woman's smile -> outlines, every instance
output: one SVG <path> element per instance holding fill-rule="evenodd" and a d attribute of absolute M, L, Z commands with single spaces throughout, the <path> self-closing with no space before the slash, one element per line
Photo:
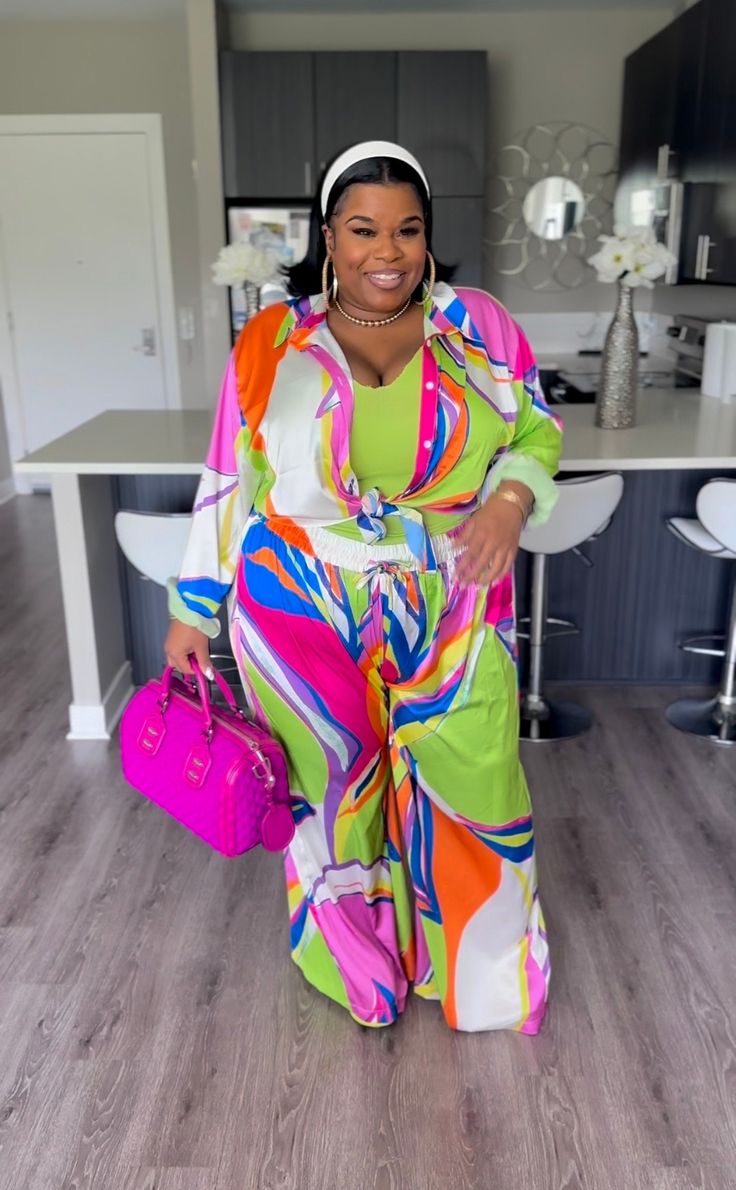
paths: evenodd
<path fill-rule="evenodd" d="M 364 273 L 368 280 L 374 285 L 383 290 L 391 290 L 400 288 L 404 279 L 405 275 L 402 271 L 394 270 L 383 270 L 379 271 L 369 271 Z"/>

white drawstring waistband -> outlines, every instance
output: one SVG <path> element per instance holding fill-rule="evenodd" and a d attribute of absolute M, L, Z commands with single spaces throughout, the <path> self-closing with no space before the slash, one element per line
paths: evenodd
<path fill-rule="evenodd" d="M 366 571 L 377 563 L 400 562 L 405 570 L 419 570 L 415 559 L 406 543 L 400 542 L 393 544 L 370 544 L 341 536 L 324 528 L 313 527 L 306 532 L 315 555 L 320 561 L 349 570 Z M 454 567 L 456 557 L 462 552 L 458 541 L 443 534 L 430 537 L 437 564 Z"/>

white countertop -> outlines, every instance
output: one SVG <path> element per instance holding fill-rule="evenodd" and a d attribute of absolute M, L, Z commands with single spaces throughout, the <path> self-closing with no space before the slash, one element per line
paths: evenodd
<path fill-rule="evenodd" d="M 643 388 L 638 399 L 637 426 L 627 430 L 603 430 L 594 426 L 595 405 L 589 404 L 554 406 L 565 425 L 561 471 L 680 469 L 736 469 L 736 403 L 703 396 L 695 389 L 669 389 Z M 129 411 L 105 412 L 44 447 L 23 457 L 13 465 L 17 473 L 137 474 L 200 474 L 206 452 L 213 418 L 213 411 Z"/>

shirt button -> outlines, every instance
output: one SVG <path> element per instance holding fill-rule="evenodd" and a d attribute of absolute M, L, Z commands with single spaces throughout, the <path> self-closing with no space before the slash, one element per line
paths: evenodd
<path fill-rule="evenodd" d="M 425 386 L 427 390 L 433 390 L 435 387 L 434 382 L 428 381 Z"/>
<path fill-rule="evenodd" d="M 424 448 L 427 449 L 431 449 L 432 445 L 432 441 L 430 440 L 425 440 L 423 444 Z"/>

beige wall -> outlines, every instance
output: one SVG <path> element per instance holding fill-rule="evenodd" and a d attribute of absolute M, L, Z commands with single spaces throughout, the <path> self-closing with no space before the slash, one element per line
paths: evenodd
<path fill-rule="evenodd" d="M 618 143 L 624 57 L 671 20 L 674 4 L 668 1 L 658 9 L 589 11 L 462 13 L 414 13 L 342 15 L 306 15 L 230 14 L 228 37 L 230 48 L 259 50 L 440 49 L 487 48 L 489 69 L 489 150 L 491 154 L 526 126 L 547 120 L 582 121 Z M 488 274 L 485 284 L 516 312 L 609 309 L 613 303 L 613 287 L 595 282 L 572 292 L 537 294 L 505 278 Z"/>
<path fill-rule="evenodd" d="M 197 334 L 191 346 L 178 342 L 183 402 L 187 407 L 210 406 L 214 396 L 205 388 L 203 364 L 201 287 L 195 186 L 192 169 L 194 146 L 189 79 L 189 59 L 184 6 L 180 17 L 120 23 L 24 22 L 0 22 L 0 114 L 124 113 L 151 112 L 162 113 L 174 286 L 176 305 L 194 308 Z"/>
<path fill-rule="evenodd" d="M 203 366 L 206 392 L 214 397 L 218 391 L 227 356 L 231 345 L 228 290 L 212 284 L 211 266 L 224 242 L 224 203 L 220 141 L 219 85 L 217 64 L 218 42 L 217 17 L 214 0 L 186 0 L 190 81 L 193 122 L 194 156 L 197 164 L 196 197 L 198 229 L 198 265 L 201 291 Z"/>

